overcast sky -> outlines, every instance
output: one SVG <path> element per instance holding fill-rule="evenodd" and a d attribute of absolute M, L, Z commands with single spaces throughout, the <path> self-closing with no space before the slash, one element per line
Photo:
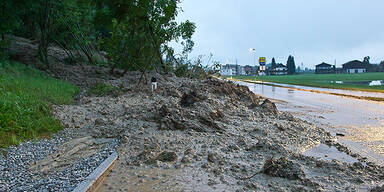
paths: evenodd
<path fill-rule="evenodd" d="M 384 19 L 383 14 L 384 0 L 183 0 L 181 6 L 184 12 L 179 14 L 178 21 L 190 20 L 196 23 L 197 29 L 194 35 L 195 47 L 191 55 L 193 59 L 198 55 L 214 54 L 214 59 L 224 63 L 228 60 L 235 62 L 236 58 L 241 65 L 253 64 L 253 57 L 249 50 L 251 48 L 256 48 L 256 57 L 267 57 L 268 64 L 274 56 L 277 62 L 285 64 L 289 55 L 294 55 L 297 66 L 303 64 L 307 67 L 311 67 L 322 62 L 333 63 L 337 60 L 337 67 L 348 61 L 356 59 L 362 60 L 364 56 L 371 56 L 371 63 L 378 63 L 384 59 Z"/>

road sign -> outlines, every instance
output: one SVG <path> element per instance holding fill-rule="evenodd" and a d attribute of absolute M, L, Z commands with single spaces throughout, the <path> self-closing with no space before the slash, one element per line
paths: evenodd
<path fill-rule="evenodd" d="M 266 62 L 266 58 L 265 57 L 261 57 L 260 56 L 259 61 L 260 66 L 265 66 Z"/>

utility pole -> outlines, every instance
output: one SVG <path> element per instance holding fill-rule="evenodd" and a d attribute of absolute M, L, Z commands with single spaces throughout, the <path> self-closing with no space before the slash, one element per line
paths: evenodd
<path fill-rule="evenodd" d="M 336 68 L 337 62 L 335 58 L 334 64 L 335 74 L 337 74 L 337 66 Z"/>

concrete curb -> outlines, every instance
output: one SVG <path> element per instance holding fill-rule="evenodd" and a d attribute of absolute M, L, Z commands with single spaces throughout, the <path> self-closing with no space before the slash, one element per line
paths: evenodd
<path fill-rule="evenodd" d="M 114 152 L 89 175 L 84 181 L 77 185 L 77 187 L 72 191 L 75 192 L 82 192 L 95 191 L 99 186 L 103 180 L 105 175 L 114 165 L 118 158 L 118 153 Z"/>

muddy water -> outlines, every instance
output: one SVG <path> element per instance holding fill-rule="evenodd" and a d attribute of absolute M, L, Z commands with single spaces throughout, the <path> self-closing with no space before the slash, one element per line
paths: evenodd
<path fill-rule="evenodd" d="M 317 158 L 325 160 L 331 160 L 335 159 L 348 163 L 353 163 L 360 162 L 355 158 L 354 158 L 347 154 L 339 151 L 336 147 L 332 146 L 330 146 L 323 144 L 321 144 L 311 149 L 304 152 L 304 155 L 309 156 L 317 157 Z"/>
<path fill-rule="evenodd" d="M 338 133 L 346 136 L 338 136 L 339 142 L 347 146 L 354 152 L 358 153 L 372 161 L 384 166 L 384 103 L 357 99 L 327 94 L 315 93 L 307 91 L 301 91 L 293 89 L 264 85 L 239 82 L 239 84 L 246 85 L 255 93 L 275 100 L 279 109 L 283 111 L 289 111 L 293 113 L 298 117 L 316 124 L 323 127 L 335 135 Z M 345 94 L 351 94 L 369 96 L 381 96 L 381 93 L 357 92 L 338 90 L 332 90 Z"/>
<path fill-rule="evenodd" d="M 326 88 L 312 87 L 296 85 L 285 84 L 268 82 L 267 84 L 279 86 L 281 86 L 289 88 L 293 88 L 302 89 L 313 90 L 323 92 L 335 93 L 349 95 L 356 96 L 371 97 L 375 97 L 384 98 L 384 93 L 380 92 L 370 92 L 360 91 L 348 90 L 336 89 Z M 257 83 L 261 83 L 263 82 L 259 82 Z"/>

